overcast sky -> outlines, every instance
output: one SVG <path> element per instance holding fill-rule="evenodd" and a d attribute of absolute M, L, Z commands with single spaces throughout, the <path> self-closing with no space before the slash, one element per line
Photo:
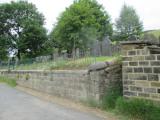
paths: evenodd
<path fill-rule="evenodd" d="M 114 23 L 116 18 L 118 18 L 121 9 L 123 4 L 125 3 L 134 7 L 140 17 L 140 19 L 143 23 L 144 27 L 145 30 L 158 29 L 160 29 L 160 0 L 97 0 L 99 3 L 103 5 L 105 9 L 111 17 L 112 21 L 112 23 Z M 57 23 L 56 22 L 56 20 L 60 13 L 64 11 L 66 7 L 73 3 L 73 0 L 27 0 L 30 2 L 34 3 L 38 9 L 39 11 L 43 13 L 46 19 L 45 22 L 46 23 L 45 26 L 49 31 L 53 28 L 53 24 Z M 8 2 L 12 0 L 0 0 L 0 3 Z M 11 1 L 15 1 L 17 0 L 13 0 Z"/>

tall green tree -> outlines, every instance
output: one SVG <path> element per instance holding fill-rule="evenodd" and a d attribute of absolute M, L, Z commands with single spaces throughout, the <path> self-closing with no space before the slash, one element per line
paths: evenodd
<path fill-rule="evenodd" d="M 7 43 L 5 42 L 7 42 L 6 37 L 5 37 L 2 35 L 0 35 L 0 62 L 2 59 L 6 59 L 7 58 L 6 54 L 7 56 L 7 51 L 6 47 Z"/>
<path fill-rule="evenodd" d="M 54 41 L 55 45 L 61 49 L 63 49 L 67 50 L 68 53 L 71 53 L 73 49 L 79 48 L 84 49 L 86 49 L 88 44 L 94 40 L 95 39 L 97 39 L 102 40 L 106 35 L 111 36 L 112 34 L 112 26 L 110 22 L 110 18 L 109 16 L 103 8 L 102 5 L 98 4 L 96 0 L 75 0 L 73 4 L 68 8 L 59 16 L 57 24 L 54 27 L 50 35 L 51 36 L 51 40 Z"/>
<path fill-rule="evenodd" d="M 37 8 L 33 4 L 29 3 L 26 1 L 17 1 L 19 2 L 15 2 L 0 4 L 0 36 L 1 36 L 5 37 L 6 43 L 6 49 L 10 48 L 12 49 L 16 49 L 18 50 L 18 54 L 17 55 L 19 59 L 21 58 L 21 54 L 30 54 L 34 56 L 35 56 L 38 54 L 47 38 L 46 35 L 46 31 L 44 27 L 43 28 L 44 22 L 44 18 L 42 14 L 38 12 Z"/>
<path fill-rule="evenodd" d="M 141 21 L 140 20 L 138 15 L 137 14 L 135 9 L 131 6 L 124 5 L 121 10 L 120 16 L 119 17 L 116 22 L 116 26 L 118 37 L 121 40 L 134 40 L 139 39 L 140 35 L 142 34 L 143 26 Z"/>

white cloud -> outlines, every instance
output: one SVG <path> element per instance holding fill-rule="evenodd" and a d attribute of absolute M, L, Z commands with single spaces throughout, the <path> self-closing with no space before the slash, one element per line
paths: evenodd
<path fill-rule="evenodd" d="M 114 22 L 117 17 L 119 16 L 122 5 L 125 3 L 134 7 L 143 22 L 145 30 L 146 29 L 160 29 L 160 9 L 159 4 L 160 6 L 160 1 L 158 0 L 97 0 L 99 3 L 103 5 L 105 9 L 111 17 L 112 18 L 112 22 Z M 73 0 L 56 0 L 58 1 L 50 0 L 27 0 L 30 2 L 34 3 L 37 7 L 39 11 L 43 13 L 46 19 L 46 28 L 50 31 L 55 23 L 56 23 L 56 19 L 59 15 L 59 14 L 65 10 L 65 8 L 72 4 Z M 0 3 L 12 1 L 10 0 L 0 0 Z M 13 0 L 15 1 L 17 0 Z"/>

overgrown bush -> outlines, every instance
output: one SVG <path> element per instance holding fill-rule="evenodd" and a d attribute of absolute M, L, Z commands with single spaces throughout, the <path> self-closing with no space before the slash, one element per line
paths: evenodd
<path fill-rule="evenodd" d="M 160 106 L 158 105 L 154 105 L 154 103 L 152 101 L 141 99 L 136 98 L 132 99 L 125 99 L 121 97 L 117 99 L 116 106 L 116 110 L 120 113 L 124 115 L 126 115 L 132 118 L 139 120 L 160 120 Z"/>

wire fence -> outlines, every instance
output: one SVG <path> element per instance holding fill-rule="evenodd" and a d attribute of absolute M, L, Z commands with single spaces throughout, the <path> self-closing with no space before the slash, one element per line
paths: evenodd
<path fill-rule="evenodd" d="M 111 56 L 110 57 L 120 53 L 120 45 L 115 45 L 111 44 L 106 41 L 102 41 L 104 42 L 99 42 L 95 43 L 92 48 L 87 50 L 88 51 L 82 51 L 78 49 L 77 49 L 73 52 L 72 50 L 72 54 L 69 54 L 65 52 L 60 53 L 56 52 L 53 53 L 53 54 L 45 56 L 41 56 L 34 58 L 30 58 L 18 60 L 17 58 L 9 58 L 8 61 L 0 61 L 0 69 L 10 69 L 8 70 L 17 69 L 57 69 L 61 68 L 65 69 L 72 68 L 83 68 L 93 63 L 95 63 L 98 61 L 104 61 L 110 58 L 107 56 Z"/>
<path fill-rule="evenodd" d="M 88 65 L 96 62 L 98 57 L 90 56 L 77 57 L 78 56 L 71 57 L 67 57 L 72 55 L 66 55 L 54 57 L 51 55 L 47 55 L 49 56 L 42 56 L 34 58 L 30 58 L 21 60 L 15 59 L 17 58 L 11 59 L 10 59 L 7 61 L 1 61 L 0 64 L 0 69 L 7 69 L 11 70 L 16 69 L 52 69 L 65 68 L 74 68 L 72 67 L 79 68 L 77 67 L 81 68 Z"/>

